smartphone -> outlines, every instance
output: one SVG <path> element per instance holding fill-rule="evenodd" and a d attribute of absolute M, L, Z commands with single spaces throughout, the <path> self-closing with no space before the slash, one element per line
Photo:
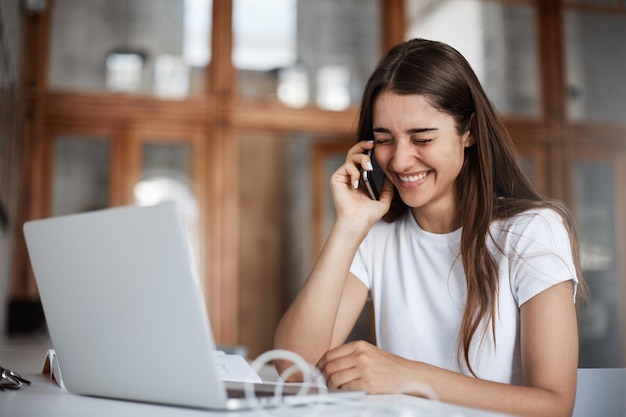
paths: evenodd
<path fill-rule="evenodd" d="M 373 169 L 372 171 L 362 170 L 362 177 L 365 184 L 368 192 L 371 199 L 376 200 L 380 200 L 380 195 L 385 177 L 385 175 L 382 169 L 378 164 L 374 155 L 374 150 L 370 148 L 366 153 L 370 158 L 372 165 Z"/>

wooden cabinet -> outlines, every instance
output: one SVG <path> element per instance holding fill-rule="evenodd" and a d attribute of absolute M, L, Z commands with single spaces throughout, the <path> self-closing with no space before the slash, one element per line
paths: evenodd
<path fill-rule="evenodd" d="M 290 42 L 309 45 L 297 53 L 293 68 L 250 68 L 233 59 L 233 50 L 242 51 L 239 21 L 242 3 L 235 0 L 214 0 L 203 46 L 210 49 L 210 60 L 189 68 L 189 95 L 165 98 L 150 83 L 156 60 L 142 70 L 146 78 L 138 91 L 108 91 L 102 77 L 86 87 L 64 72 L 57 49 L 65 43 L 50 38 L 64 27 L 54 24 L 54 12 L 65 0 L 55 0 L 44 14 L 24 17 L 23 126 L 23 154 L 19 221 L 100 207 L 135 203 L 135 187 L 160 178 L 190 199 L 191 234 L 195 234 L 209 313 L 218 344 L 244 344 L 253 357 L 272 347 L 272 331 L 317 254 L 332 219 L 332 205 L 328 199 L 327 176 L 343 158 L 342 153 L 353 143 L 360 90 L 380 54 L 407 37 L 421 35 L 474 47 L 467 54 L 480 59 L 469 62 L 480 68 L 484 83 L 522 155 L 524 165 L 542 193 L 562 200 L 575 212 L 580 223 L 585 269 L 592 292 L 592 303 L 581 317 L 582 364 L 625 366 L 626 344 L 623 330 L 626 316 L 623 300 L 626 296 L 624 194 L 620 185 L 625 176 L 624 158 L 626 135 L 623 94 L 611 94 L 613 88 L 623 88 L 620 75 L 626 72 L 626 60 L 616 46 L 626 41 L 623 7 L 598 5 L 585 1 L 535 0 L 469 1 L 372 0 L 348 3 L 301 0 L 298 5 L 308 12 L 295 19 L 302 28 Z M 11 298 L 37 301 L 37 292 L 30 274 L 22 236 L 17 233 Z M 318 87 L 336 83 L 347 107 L 328 111 L 317 103 Z M 298 105 L 281 100 L 277 85 L 290 73 L 299 88 L 306 73 L 308 90 L 296 90 Z M 458 6 L 462 12 L 453 16 L 483 32 L 464 32 L 454 38 L 449 22 L 451 10 Z M 133 13 L 126 13 L 126 32 L 141 40 L 147 26 L 138 9 L 136 32 L 131 31 Z M 305 20 L 305 16 L 332 16 L 328 31 Z M 173 21 L 182 16 L 184 2 L 167 2 Z M 95 80 L 98 59 L 91 56 L 82 68 L 92 68 L 86 79 Z M 166 41 L 156 46 L 154 59 L 168 53 Z M 448 19 L 447 25 L 427 24 L 434 19 Z M 329 83 L 320 75 L 341 74 Z M 368 25 L 354 25 L 356 13 Z M 593 29 L 605 22 L 610 33 Z M 121 30 L 111 39 L 124 42 Z M 611 358 L 610 362 L 601 362 L 597 355 Z M 52 83 L 47 72 L 53 62 Z M 182 29 L 174 24 L 179 39 Z M 274 20 L 277 28 L 286 22 Z M 351 78 L 345 84 L 346 68 Z"/>

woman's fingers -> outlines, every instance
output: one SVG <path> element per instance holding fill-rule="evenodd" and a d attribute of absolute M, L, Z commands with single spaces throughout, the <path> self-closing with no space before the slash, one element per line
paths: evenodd
<path fill-rule="evenodd" d="M 374 147 L 374 141 L 361 141 L 352 146 L 347 153 L 346 162 L 330 177 L 330 186 L 333 197 L 333 201 L 338 219 L 348 219 L 370 227 L 375 222 L 381 219 L 389 209 L 394 191 L 390 182 L 383 187 L 383 193 L 380 201 L 371 200 L 361 180 L 362 170 L 372 170 L 372 162 L 370 158 L 365 152 Z"/>
<path fill-rule="evenodd" d="M 372 170 L 371 159 L 364 153 L 369 149 L 373 148 L 375 142 L 371 141 L 359 141 L 348 150 L 345 164 L 340 168 L 338 172 L 341 176 L 340 181 L 348 183 L 354 188 L 358 188 L 360 184 L 361 170 Z"/>
<path fill-rule="evenodd" d="M 360 181 L 361 171 L 366 170 L 370 171 L 373 169 L 370 157 L 366 153 L 366 151 L 374 147 L 374 141 L 359 141 L 352 147 L 350 149 L 347 154 L 346 165 L 346 172 L 348 172 L 350 176 L 352 185 L 355 189 L 359 187 Z"/>

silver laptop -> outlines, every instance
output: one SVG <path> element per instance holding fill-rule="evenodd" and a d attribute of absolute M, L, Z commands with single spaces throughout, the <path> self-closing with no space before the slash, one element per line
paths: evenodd
<path fill-rule="evenodd" d="M 153 206 L 129 206 L 27 222 L 24 226 L 25 237 L 52 343 L 57 355 L 66 388 L 73 393 L 100 397 L 213 409 L 240 409 L 258 405 L 273 406 L 283 403 L 314 402 L 316 397 L 326 402 L 330 396 L 294 395 L 286 386 L 282 398 L 273 397 L 274 385 L 259 386 L 255 393 L 258 399 L 251 403 L 244 394 L 243 386 L 224 382 L 219 377 L 214 360 L 215 346 L 197 273 L 192 263 L 190 245 L 176 203 L 164 203 Z M 365 395 L 361 392 L 331 392 L 332 398 L 353 398 Z M 229 391 L 237 398 L 230 398 Z"/>

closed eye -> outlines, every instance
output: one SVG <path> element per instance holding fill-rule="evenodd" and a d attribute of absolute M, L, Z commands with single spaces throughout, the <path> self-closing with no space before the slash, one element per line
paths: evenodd
<path fill-rule="evenodd" d="M 419 139 L 413 138 L 415 139 L 411 139 L 414 144 L 425 144 L 429 143 L 433 141 L 433 139 Z"/>
<path fill-rule="evenodd" d="M 383 145 L 393 143 L 393 139 L 391 138 L 380 138 L 376 139 L 375 137 L 374 141 L 375 145 Z"/>

